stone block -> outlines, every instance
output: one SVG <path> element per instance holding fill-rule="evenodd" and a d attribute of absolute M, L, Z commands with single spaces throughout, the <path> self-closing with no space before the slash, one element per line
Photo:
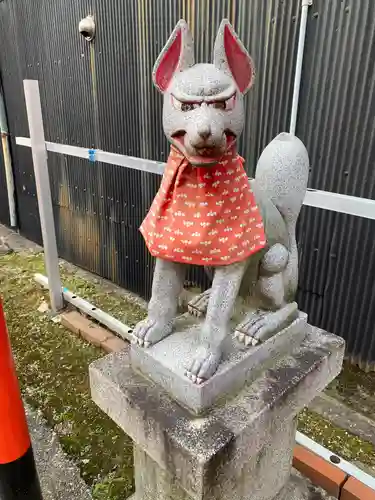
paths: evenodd
<path fill-rule="evenodd" d="M 69 311 L 61 313 L 61 324 L 68 329 L 74 333 L 79 335 L 82 330 L 88 326 L 89 320 L 83 316 L 77 311 Z"/>
<path fill-rule="evenodd" d="M 297 471 L 292 470 L 291 476 L 287 484 L 277 496 L 274 500 L 335 500 L 335 497 L 329 496 L 324 490 L 316 488 L 309 483 L 309 481 L 299 475 Z M 128 500 L 144 500 L 141 495 L 134 494 Z M 360 500 L 371 500 L 373 499 L 364 497 L 364 498 Z M 350 498 L 350 500 L 359 500 L 356 498 L 354 499 Z"/>
<path fill-rule="evenodd" d="M 362 483 L 353 477 L 350 477 L 344 485 L 341 492 L 340 500 L 375 500 L 375 491 Z"/>
<path fill-rule="evenodd" d="M 80 334 L 83 339 L 96 346 L 99 347 L 110 337 L 112 337 L 112 333 L 98 325 L 88 320 L 88 323 L 82 328 L 80 328 Z"/>
<path fill-rule="evenodd" d="M 292 463 L 297 414 L 306 405 L 340 372 L 344 353 L 344 343 L 342 339 L 312 327 L 308 327 L 306 338 L 293 353 L 274 359 L 274 364 L 258 374 L 255 380 L 208 410 L 201 416 L 192 413 L 178 403 L 158 384 L 132 369 L 128 352 L 124 351 L 109 355 L 93 363 L 90 368 L 90 380 L 93 399 L 135 442 L 135 467 L 137 500 L 234 500 L 288 500 L 300 498 L 288 489 Z"/>
<path fill-rule="evenodd" d="M 305 338 L 307 331 L 307 317 L 305 313 L 299 313 L 299 317 L 289 326 L 267 341 L 257 346 L 245 347 L 230 336 L 225 340 L 223 359 L 219 368 L 212 378 L 200 385 L 195 384 L 184 375 L 185 367 L 189 365 L 199 344 L 200 323 L 194 318 L 187 314 L 182 316 L 175 324 L 175 333 L 148 349 L 141 348 L 137 345 L 131 345 L 131 359 L 132 367 L 142 373 L 165 389 L 169 394 L 184 406 L 198 414 L 210 407 L 219 399 L 226 395 L 235 393 L 247 383 L 255 379 L 258 373 L 274 362 L 274 358 L 291 351 L 291 346 L 296 349 Z"/>
<path fill-rule="evenodd" d="M 114 335 L 109 336 L 104 342 L 102 342 L 101 346 L 107 353 L 118 352 L 125 349 L 129 349 L 129 344 L 123 340 L 119 338 Z"/>

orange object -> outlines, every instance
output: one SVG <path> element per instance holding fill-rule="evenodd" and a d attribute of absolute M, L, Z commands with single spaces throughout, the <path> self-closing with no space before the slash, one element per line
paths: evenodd
<path fill-rule="evenodd" d="M 4 464 L 12 462 L 23 456 L 31 445 L 24 409 L 21 397 L 9 340 L 6 325 L 3 309 L 0 300 L 0 464 Z"/>
<path fill-rule="evenodd" d="M 375 500 L 375 491 L 371 489 L 353 477 L 349 477 L 349 478 L 344 485 L 342 489 L 340 500 Z"/>
<path fill-rule="evenodd" d="M 341 489 L 345 483 L 348 475 L 332 464 L 329 463 L 309 450 L 297 444 L 294 449 L 293 465 L 301 474 L 310 479 L 313 484 L 322 488 L 336 498 L 341 498 L 340 495 Z"/>
<path fill-rule="evenodd" d="M 208 266 L 221 266 L 241 261 L 265 247 L 266 241 L 262 219 L 243 166 L 244 161 L 234 149 L 227 151 L 219 161 L 210 167 L 192 166 L 179 150 L 172 146 L 161 185 L 148 214 L 142 224 L 140 229 L 149 250 L 153 256 L 176 262 Z"/>

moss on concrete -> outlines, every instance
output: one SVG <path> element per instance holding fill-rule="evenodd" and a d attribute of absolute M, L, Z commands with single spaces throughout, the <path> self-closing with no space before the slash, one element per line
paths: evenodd
<path fill-rule="evenodd" d="M 329 395 L 341 401 L 355 410 L 360 412 L 371 419 L 375 419 L 375 372 L 366 373 L 358 367 L 345 362 L 344 367 L 341 373 L 330 385 L 326 391 Z"/>
<path fill-rule="evenodd" d="M 370 472 L 375 473 L 375 450 L 372 444 L 350 433 L 343 429 L 337 427 L 316 413 L 309 410 L 305 410 L 299 415 L 298 422 L 298 426 L 299 430 L 334 453 L 349 461 L 358 464 L 363 464 L 370 468 Z"/>

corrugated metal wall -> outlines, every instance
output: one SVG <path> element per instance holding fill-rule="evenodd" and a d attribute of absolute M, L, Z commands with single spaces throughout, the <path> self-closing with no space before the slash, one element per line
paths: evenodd
<path fill-rule="evenodd" d="M 278 131 L 286 127 L 291 97 L 291 86 L 297 29 L 298 1 L 221 1 L 163 0 L 118 2 L 114 0 L 102 0 L 67 2 L 63 0 L 31 2 L 11 0 L 0 4 L 0 62 L 12 135 L 29 136 L 22 87 L 23 78 L 34 78 L 40 81 L 46 139 L 51 141 L 96 148 L 130 155 L 162 160 L 168 156 L 168 147 L 161 128 L 161 97 L 153 87 L 151 79 L 152 66 L 178 19 L 182 17 L 189 22 L 196 41 L 197 60 L 209 62 L 217 29 L 222 18 L 227 17 L 232 21 L 255 60 L 259 76 L 247 102 L 248 121 L 241 146 L 252 172 L 260 150 Z M 93 164 L 77 159 L 50 154 L 49 159 L 59 250 L 63 257 L 147 297 L 150 293 L 152 262 L 139 235 L 138 228 L 152 200 L 160 181 L 157 177 L 108 165 Z M 27 237 L 40 241 L 40 231 L 30 150 L 15 147 L 15 162 L 21 230 Z M 97 38 L 91 46 L 78 35 L 78 22 L 88 14 L 94 14 L 97 22 Z M 203 285 L 207 284 L 204 274 L 196 269 L 189 279 Z"/>
<path fill-rule="evenodd" d="M 161 98 L 152 86 L 151 71 L 154 61 L 178 19 L 182 17 L 189 22 L 196 41 L 196 54 L 199 61 L 209 61 L 218 24 L 224 16 L 230 19 L 255 60 L 258 78 L 247 100 L 247 121 L 240 149 L 247 159 L 248 171 L 252 173 L 261 150 L 279 131 L 288 129 L 300 6 L 300 0 L 130 0 L 119 2 L 115 0 L 39 1 L 8 0 L 0 3 L 0 62 L 11 132 L 15 136 L 28 136 L 28 131 L 22 85 L 23 78 L 35 78 L 40 81 L 47 140 L 160 160 L 167 158 L 168 150 L 161 128 Z M 374 42 L 375 4 L 370 0 L 315 0 L 309 16 L 300 110 L 297 133 L 307 145 L 312 161 L 311 187 L 374 198 L 373 152 L 374 148 Z M 154 176 L 111 166 L 50 154 L 49 158 L 59 249 L 62 256 L 146 297 L 150 294 L 152 264 L 138 232 L 138 227 L 150 204 L 160 180 Z M 344 336 L 348 341 L 349 352 L 363 361 L 375 360 L 375 348 L 373 331 L 374 307 L 371 252 L 374 229 L 372 222 L 304 207 L 299 227 L 301 253 L 300 306 L 309 313 L 312 322 Z M 21 232 L 40 242 L 40 231 L 31 156 L 27 148 L 13 147 Z M 91 46 L 78 35 L 78 21 L 88 14 L 94 14 L 97 22 L 97 38 Z M 206 285 L 202 272 L 193 271 L 190 280 Z"/>
<path fill-rule="evenodd" d="M 309 14 L 301 95 L 301 105 L 297 133 L 307 145 L 312 165 L 310 184 L 312 188 L 375 199 L 375 2 L 368 0 L 357 1 L 353 0 L 337 1 L 315 0 Z M 347 341 L 347 351 L 354 361 L 362 361 L 365 368 L 375 364 L 375 255 L 374 250 L 375 222 L 347 215 L 311 208 L 304 207 L 300 221 L 301 265 L 299 303 L 302 309 L 308 311 L 312 322 L 344 337 Z"/>

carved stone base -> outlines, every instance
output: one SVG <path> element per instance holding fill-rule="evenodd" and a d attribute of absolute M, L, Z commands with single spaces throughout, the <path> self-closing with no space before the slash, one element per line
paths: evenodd
<path fill-rule="evenodd" d="M 254 381 L 207 411 L 204 416 L 198 417 L 177 403 L 159 385 L 132 369 L 128 352 L 114 353 L 93 363 L 90 368 L 90 380 L 93 399 L 135 442 L 135 476 L 137 500 L 238 500 L 300 500 L 304 498 L 290 481 L 297 415 L 340 371 L 344 352 L 344 343 L 342 339 L 308 326 L 306 340 L 291 354 L 274 360 L 273 366 L 263 371 Z"/>
<path fill-rule="evenodd" d="M 185 367 L 189 366 L 199 344 L 199 335 L 202 321 L 187 314 L 182 316 L 176 321 L 174 333 L 157 344 L 147 349 L 132 344 L 131 351 L 131 361 L 133 368 L 139 371 L 156 382 L 185 407 L 198 414 L 210 407 L 220 398 L 228 394 L 234 394 L 247 383 L 255 379 L 258 373 L 274 362 L 275 358 L 290 351 L 292 346 L 297 349 L 307 334 L 307 315 L 301 312 L 296 320 L 292 324 L 264 343 L 256 346 L 245 347 L 230 336 L 225 340 L 223 359 L 219 368 L 212 378 L 200 385 L 195 384 L 184 375 Z"/>

